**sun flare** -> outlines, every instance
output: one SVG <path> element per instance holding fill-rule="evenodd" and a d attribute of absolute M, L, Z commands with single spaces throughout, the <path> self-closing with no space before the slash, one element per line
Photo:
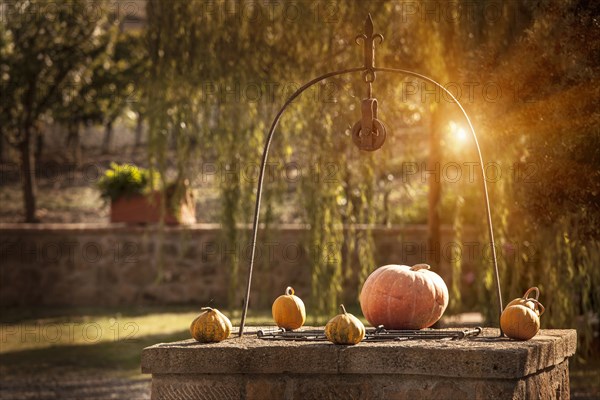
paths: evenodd
<path fill-rule="evenodd" d="M 467 141 L 468 137 L 468 135 L 466 129 L 453 121 L 452 120 L 449 124 L 449 136 L 454 144 L 462 144 Z"/>

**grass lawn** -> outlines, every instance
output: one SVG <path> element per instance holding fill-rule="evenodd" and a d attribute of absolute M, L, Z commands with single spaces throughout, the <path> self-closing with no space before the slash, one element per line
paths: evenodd
<path fill-rule="evenodd" d="M 19 388 L 31 385 L 26 379 L 35 379 L 35 385 L 44 385 L 44 376 L 58 376 L 58 380 L 78 382 L 79 386 L 91 385 L 106 386 L 92 379 L 121 379 L 113 382 L 128 382 L 125 391 L 139 390 L 139 396 L 128 394 L 129 398 L 146 398 L 149 388 L 148 377 L 140 373 L 140 356 L 142 348 L 161 342 L 175 341 L 190 338 L 188 326 L 198 313 L 198 309 L 190 307 L 112 309 L 44 309 L 38 310 L 22 309 L 4 310 L 0 318 L 0 399 L 11 393 L 11 380 L 21 382 Z M 573 365 L 571 371 L 572 397 L 578 399 L 592 399 L 600 397 L 600 360 L 592 360 L 586 364 Z M 270 311 L 251 311 L 248 317 L 248 325 L 272 325 Z M 226 313 L 235 325 L 239 324 L 240 310 Z M 324 324 L 328 318 L 323 317 L 307 322 L 314 325 Z M 23 399 L 38 398 L 39 390 L 35 396 L 14 396 Z M 348 310 L 359 316 L 358 310 Z M 141 382 L 138 388 L 135 382 Z"/>
<path fill-rule="evenodd" d="M 171 307 L 167 308 L 145 308 L 110 310 L 106 309 L 23 309 L 3 310 L 0 317 L 0 397 L 18 400 L 41 399 L 102 399 L 107 398 L 130 399 L 149 399 L 150 387 L 150 376 L 141 374 L 140 367 L 141 352 L 143 348 L 161 342 L 169 342 L 190 338 L 189 325 L 199 312 L 197 307 Z M 270 312 L 249 314 L 248 325 L 267 324 L 271 322 Z M 239 311 L 228 313 L 234 324 L 239 323 Z"/>
<path fill-rule="evenodd" d="M 28 310 L 12 310 L 4 313 L 0 319 L 0 366 L 15 368 L 35 368 L 49 365 L 70 367 L 99 368 L 133 376 L 140 375 L 140 353 L 144 347 L 160 342 L 167 342 L 190 338 L 189 327 L 192 320 L 198 315 L 198 311 L 191 308 L 176 307 L 167 309 L 163 308 L 144 308 L 115 312 L 104 309 L 60 309 L 36 311 Z M 249 315 L 247 325 L 262 325 L 272 323 L 270 313 L 260 312 Z M 226 312 L 234 324 L 239 323 L 240 311 Z"/>

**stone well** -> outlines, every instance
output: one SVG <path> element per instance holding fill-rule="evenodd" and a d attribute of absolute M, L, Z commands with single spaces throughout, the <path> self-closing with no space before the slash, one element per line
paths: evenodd
<path fill-rule="evenodd" d="M 325 342 L 266 341 L 247 334 L 243 338 L 233 337 L 220 343 L 200 344 L 192 339 L 178 342 L 157 344 L 145 349 L 142 354 L 142 372 L 152 374 L 152 399 L 316 399 L 436 399 L 569 399 L 568 360 L 576 351 L 576 330 L 542 330 L 532 340 L 520 342 L 498 337 L 498 329 L 485 329 L 479 337 L 454 341 L 446 340 L 414 340 L 373 343 L 363 342 L 355 346 L 340 346 Z"/>

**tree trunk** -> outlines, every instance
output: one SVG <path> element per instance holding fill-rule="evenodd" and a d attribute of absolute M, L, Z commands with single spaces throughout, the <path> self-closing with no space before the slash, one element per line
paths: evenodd
<path fill-rule="evenodd" d="M 441 250 L 443 246 L 441 242 L 440 219 L 441 197 L 441 182 L 442 178 L 441 174 L 443 169 L 441 163 L 441 143 L 442 119 L 439 106 L 437 106 L 431 115 L 429 139 L 429 156 L 427 164 L 427 171 L 429 171 L 428 214 L 428 237 L 426 257 L 428 263 L 436 265 L 439 274 L 445 282 L 450 282 L 450 272 L 447 267 L 440 262 L 441 258 Z M 436 328 L 440 328 L 440 320 L 431 327 Z"/>
<path fill-rule="evenodd" d="M 135 133 L 135 148 L 139 148 L 141 144 L 141 142 L 143 131 L 143 125 L 144 119 L 142 114 L 138 113 L 136 128 Z"/>
<path fill-rule="evenodd" d="M 0 163 L 4 162 L 4 158 L 5 142 L 4 130 L 0 127 Z"/>
<path fill-rule="evenodd" d="M 75 122 L 70 122 L 67 127 L 68 131 L 67 140 L 67 148 L 71 155 L 72 161 L 79 164 L 81 160 L 81 149 L 79 131 L 79 123 Z"/>
<path fill-rule="evenodd" d="M 40 163 L 42 159 L 42 156 L 44 144 L 44 137 L 42 132 L 36 129 L 35 134 L 35 146 L 34 159 L 36 163 L 35 165 L 38 166 L 37 162 L 38 163 Z"/>
<path fill-rule="evenodd" d="M 386 189 L 383 195 L 383 225 L 387 227 L 391 227 L 390 203 L 390 200 L 391 190 Z"/>
<path fill-rule="evenodd" d="M 20 156 L 21 178 L 23 194 L 25 218 L 25 222 L 38 222 L 38 221 L 35 215 L 36 207 L 36 197 L 35 164 L 34 155 L 32 151 L 31 140 L 31 128 L 27 126 L 24 130 L 21 143 L 19 145 Z"/>
<path fill-rule="evenodd" d="M 102 154 L 108 154 L 110 150 L 110 145 L 112 140 L 113 132 L 113 120 L 110 120 L 105 126 L 105 133 L 102 145 L 102 149 L 101 150 Z"/>
<path fill-rule="evenodd" d="M 441 269 L 440 260 L 440 249 L 443 247 L 441 243 L 440 222 L 441 192 L 441 173 L 442 169 L 441 162 L 441 117 L 439 107 L 432 113 L 430 124 L 429 145 L 429 156 L 425 173 L 427 173 L 429 182 L 428 203 L 428 246 L 426 254 L 429 262 L 431 261 L 440 267 L 441 276 L 444 277 L 446 271 Z"/>

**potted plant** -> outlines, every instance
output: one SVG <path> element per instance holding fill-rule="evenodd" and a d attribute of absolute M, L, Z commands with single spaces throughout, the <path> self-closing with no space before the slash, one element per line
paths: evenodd
<path fill-rule="evenodd" d="M 131 164 L 121 164 L 111 163 L 111 168 L 107 170 L 98 183 L 103 198 L 111 201 L 110 222 L 121 222 L 131 224 L 157 223 L 161 221 L 161 216 L 163 212 L 163 200 L 166 199 L 164 210 L 164 222 L 171 225 L 182 224 L 191 224 L 196 222 L 195 213 L 195 206 L 192 195 L 187 182 L 168 184 L 164 193 L 156 189 L 161 176 L 157 172 L 138 167 Z"/>

